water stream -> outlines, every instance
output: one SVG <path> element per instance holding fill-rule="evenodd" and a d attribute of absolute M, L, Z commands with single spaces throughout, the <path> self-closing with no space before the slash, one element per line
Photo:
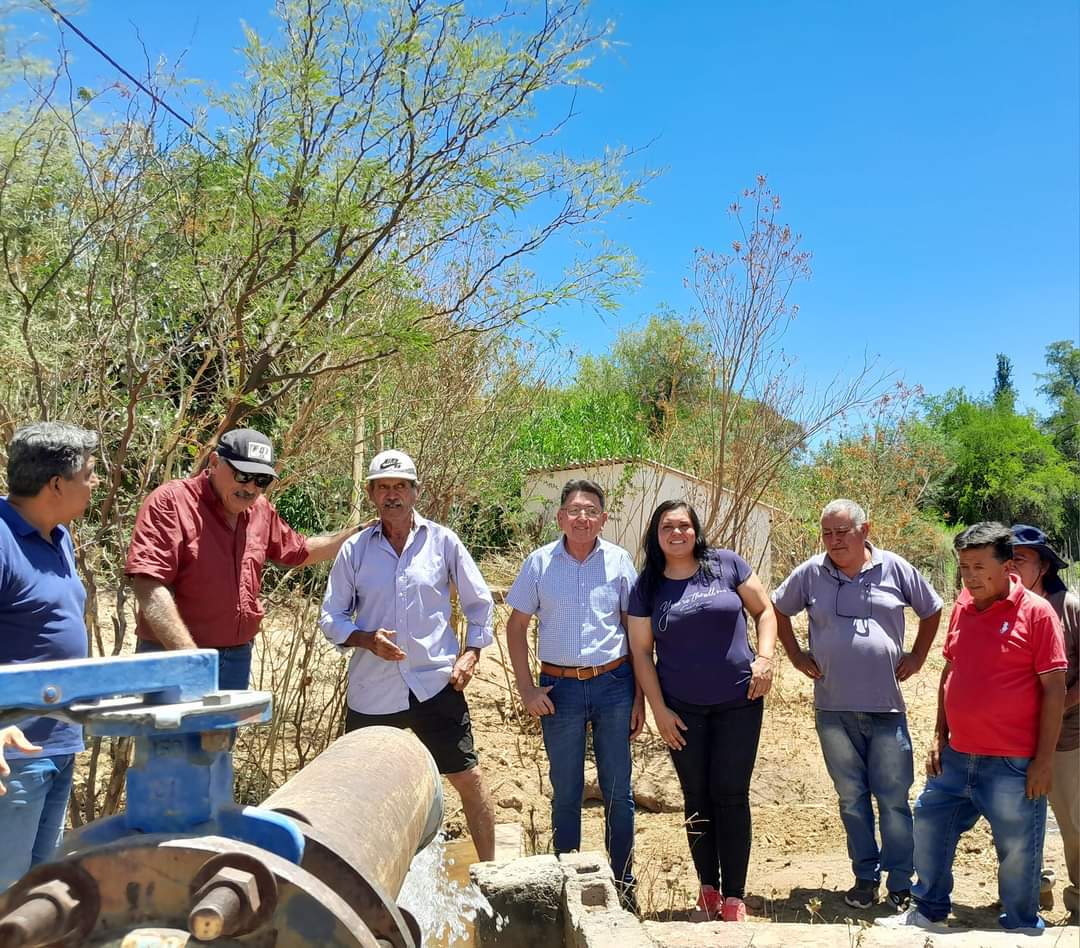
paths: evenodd
<path fill-rule="evenodd" d="M 473 944 L 473 924 L 479 911 L 492 916 L 492 908 L 478 888 L 469 882 L 468 866 L 477 859 L 475 851 L 469 838 L 447 842 L 440 833 L 430 845 L 414 857 L 399 894 L 398 903 L 415 917 L 422 931 L 424 948 L 446 948 Z"/>

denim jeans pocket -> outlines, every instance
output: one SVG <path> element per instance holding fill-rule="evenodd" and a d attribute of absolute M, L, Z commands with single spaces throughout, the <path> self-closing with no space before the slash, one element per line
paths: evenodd
<path fill-rule="evenodd" d="M 1026 776 L 1031 758 L 1027 757 L 1007 757 L 1002 757 L 1002 761 L 1005 767 L 1009 770 L 1020 776 Z"/>

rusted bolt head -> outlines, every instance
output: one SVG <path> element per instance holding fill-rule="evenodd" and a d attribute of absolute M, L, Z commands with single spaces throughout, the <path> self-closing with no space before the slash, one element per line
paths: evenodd
<path fill-rule="evenodd" d="M 52 704 L 57 703 L 60 699 L 60 690 L 55 686 L 49 685 L 44 688 L 42 694 L 43 700 L 45 703 Z"/>

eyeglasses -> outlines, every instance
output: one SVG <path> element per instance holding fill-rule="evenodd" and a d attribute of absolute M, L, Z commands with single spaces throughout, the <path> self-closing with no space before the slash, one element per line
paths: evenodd
<path fill-rule="evenodd" d="M 596 507 L 592 506 L 573 506 L 562 508 L 564 513 L 570 518 L 573 519 L 583 515 L 590 520 L 599 518 L 603 511 Z"/>
<path fill-rule="evenodd" d="M 868 582 L 855 581 L 847 582 L 837 579 L 837 586 L 835 608 L 836 615 L 840 617 L 859 619 L 870 619 L 872 615 L 872 584 Z"/>
<path fill-rule="evenodd" d="M 223 459 L 230 468 L 237 483 L 241 484 L 254 483 L 259 489 L 265 489 L 271 485 L 275 479 L 275 475 L 265 474 L 256 474 L 240 471 L 232 464 L 227 460 Z"/>

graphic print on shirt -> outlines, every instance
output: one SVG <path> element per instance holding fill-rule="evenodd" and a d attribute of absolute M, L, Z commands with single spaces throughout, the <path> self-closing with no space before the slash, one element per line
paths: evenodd
<path fill-rule="evenodd" d="M 659 616 L 657 622 L 657 629 L 662 632 L 667 632 L 669 617 L 673 610 L 678 616 L 688 616 L 701 612 L 707 608 L 715 594 L 710 585 L 694 592 L 685 594 L 679 600 L 663 600 L 659 606 Z"/>

